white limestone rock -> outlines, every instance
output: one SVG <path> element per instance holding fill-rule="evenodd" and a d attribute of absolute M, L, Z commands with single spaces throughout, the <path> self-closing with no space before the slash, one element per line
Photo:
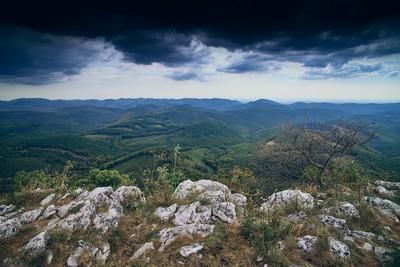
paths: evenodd
<path fill-rule="evenodd" d="M 11 236 L 19 232 L 22 226 L 18 218 L 13 218 L 1 222 L 0 225 L 0 238 L 6 238 Z"/>
<path fill-rule="evenodd" d="M 0 205 L 0 216 L 5 215 L 7 213 L 9 213 L 15 209 L 15 206 L 12 204 L 8 205 Z"/>
<path fill-rule="evenodd" d="M 48 219 L 52 217 L 57 214 L 57 210 L 55 206 L 56 205 L 49 205 L 43 212 L 41 215 L 39 219 Z"/>
<path fill-rule="evenodd" d="M 331 255 L 342 259 L 344 258 L 348 258 L 351 255 L 349 247 L 344 243 L 331 237 L 329 239 L 329 243 L 330 251 Z"/>
<path fill-rule="evenodd" d="M 185 246 L 184 246 L 180 249 L 180 253 L 183 257 L 187 257 L 190 256 L 190 255 L 198 252 L 204 248 L 204 246 L 198 243 L 196 243 L 191 245 Z"/>
<path fill-rule="evenodd" d="M 343 216 L 359 218 L 359 212 L 353 204 L 346 202 L 342 202 L 337 205 L 338 206 L 323 209 L 325 212 L 333 214 L 337 216 Z"/>
<path fill-rule="evenodd" d="M 227 202 L 221 202 L 223 203 L 219 203 L 213 204 L 211 206 L 212 214 L 213 218 L 216 218 L 222 221 L 230 224 L 234 223 L 237 219 L 235 210 L 235 206 L 233 203 Z"/>
<path fill-rule="evenodd" d="M 367 232 L 359 230 L 350 230 L 345 232 L 346 236 L 354 237 L 359 239 L 370 240 L 375 237 L 375 234 L 371 232 Z"/>
<path fill-rule="evenodd" d="M 195 234 L 204 237 L 212 233 L 214 229 L 215 226 L 210 224 L 192 223 L 194 224 L 186 224 L 178 226 L 167 228 L 160 231 L 158 235 L 159 235 L 161 244 L 159 251 L 164 251 L 165 247 L 172 243 L 178 236 L 191 236 Z"/>
<path fill-rule="evenodd" d="M 32 254 L 35 255 L 45 250 L 46 249 L 46 245 L 49 238 L 49 235 L 47 231 L 46 230 L 41 232 L 31 239 L 27 244 L 23 246 L 23 250 L 27 251 Z"/>
<path fill-rule="evenodd" d="M 396 190 L 400 191 L 400 182 L 390 182 L 388 181 L 378 180 L 373 183 L 377 186 L 381 186 L 389 190 Z"/>
<path fill-rule="evenodd" d="M 319 215 L 318 217 L 321 222 L 327 226 L 343 230 L 348 230 L 348 227 L 345 219 L 341 219 L 328 215 Z"/>
<path fill-rule="evenodd" d="M 302 251 L 309 254 L 313 251 L 315 243 L 316 243 L 317 239 L 317 237 L 309 235 L 304 236 L 299 238 L 297 238 L 297 247 Z"/>
<path fill-rule="evenodd" d="M 176 225 L 180 225 L 196 223 L 202 223 L 204 224 L 211 223 L 211 208 L 208 206 L 201 206 L 199 201 L 197 201 L 193 203 L 192 204 L 180 206 L 174 215 L 174 218 L 173 223 Z"/>
<path fill-rule="evenodd" d="M 391 197 L 395 196 L 395 193 L 389 190 L 388 190 L 384 187 L 379 185 L 374 188 L 374 191 L 378 194 L 383 196 L 387 196 Z"/>
<path fill-rule="evenodd" d="M 389 200 L 376 197 L 364 197 L 363 200 L 368 203 L 375 207 L 383 214 L 393 219 L 397 222 L 400 222 L 399 220 L 400 214 L 400 205 L 397 204 Z"/>
<path fill-rule="evenodd" d="M 260 211 L 265 212 L 269 212 L 283 207 L 290 204 L 295 203 L 303 208 L 312 208 L 314 205 L 314 199 L 309 193 L 305 193 L 299 190 L 285 190 L 273 194 L 267 198 L 267 201 L 260 206 Z"/>
<path fill-rule="evenodd" d="M 98 248 L 89 243 L 86 242 L 82 240 L 81 240 L 79 241 L 78 241 L 73 251 L 67 260 L 67 266 L 70 267 L 76 267 L 80 265 L 82 265 L 81 264 L 80 260 L 83 255 L 88 254 L 90 257 L 90 263 L 101 264 L 105 264 L 110 252 L 110 245 L 106 242 L 101 249 Z"/>
<path fill-rule="evenodd" d="M 49 195 L 42 200 L 40 204 L 42 206 L 46 206 L 57 196 L 55 195 L 57 194 L 53 193 Z"/>
<path fill-rule="evenodd" d="M 290 222 L 296 223 L 306 219 L 307 217 L 306 213 L 303 211 L 299 211 L 301 212 L 296 212 L 288 215 L 287 217 Z"/>
<path fill-rule="evenodd" d="M 140 248 L 136 250 L 134 254 L 130 259 L 130 261 L 134 261 L 136 259 L 140 257 L 147 252 L 155 249 L 154 246 L 153 242 L 148 242 L 144 244 L 140 247 Z"/>
<path fill-rule="evenodd" d="M 143 202 L 145 201 L 144 195 L 138 187 L 134 186 L 120 186 L 115 192 L 115 193 L 117 196 L 119 201 L 122 203 L 128 198 L 134 199 L 136 203 Z"/>
<path fill-rule="evenodd" d="M 176 211 L 178 207 L 178 205 L 176 204 L 174 204 L 168 207 L 160 207 L 155 210 L 155 214 L 163 221 L 167 221 L 173 216 Z"/>
<path fill-rule="evenodd" d="M 42 211 L 42 208 L 39 208 L 25 212 L 19 216 L 19 221 L 21 224 L 25 224 L 30 223 L 37 220 L 40 215 Z"/>
<path fill-rule="evenodd" d="M 200 195 L 205 192 L 199 199 L 203 200 L 207 200 L 212 203 L 215 201 L 221 201 L 229 198 L 231 194 L 229 188 L 225 185 L 216 181 L 208 180 L 201 180 L 194 182 L 187 180 L 180 183 L 175 190 L 173 196 L 178 199 L 185 199 L 191 195 Z"/>
<path fill-rule="evenodd" d="M 362 246 L 362 250 L 363 249 L 369 252 L 373 252 L 374 250 L 373 244 L 372 246 L 371 244 L 367 242 Z"/>

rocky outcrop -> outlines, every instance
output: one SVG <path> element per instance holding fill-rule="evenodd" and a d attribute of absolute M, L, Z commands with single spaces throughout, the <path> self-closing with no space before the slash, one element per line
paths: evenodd
<path fill-rule="evenodd" d="M 397 204 L 389 200 L 376 197 L 364 197 L 363 200 L 375 207 L 383 214 L 391 218 L 397 222 L 400 222 L 399 220 L 400 214 L 400 205 Z"/>
<path fill-rule="evenodd" d="M 163 221 L 167 221 L 171 220 L 175 226 L 161 230 L 159 233 L 161 244 L 160 250 L 162 250 L 179 236 L 189 236 L 195 234 L 205 236 L 209 234 L 213 231 L 214 227 L 213 222 L 220 221 L 231 224 L 237 221 L 236 204 L 241 208 L 245 207 L 247 201 L 246 197 L 240 194 L 232 194 L 227 186 L 215 181 L 205 180 L 194 182 L 188 180 L 179 184 L 174 192 L 174 196 L 182 200 L 189 199 L 196 200 L 189 204 L 178 206 L 178 204 L 174 204 L 168 207 L 160 207 L 155 210 L 155 214 Z"/>
<path fill-rule="evenodd" d="M 7 218 L 0 221 L 0 238 L 6 238 L 11 236 L 15 234 L 20 231 L 20 230 L 24 224 L 28 224 L 38 219 L 42 211 L 42 207 L 37 209 L 31 210 L 18 215 L 18 213 L 15 213 L 15 217 L 11 216 L 11 218 Z"/>
<path fill-rule="evenodd" d="M 291 204 L 296 205 L 302 208 L 312 208 L 314 205 L 314 199 L 312 195 L 303 192 L 299 190 L 285 190 L 273 194 L 267 198 L 267 201 L 260 206 L 260 211 L 265 212 L 269 212 L 286 206 Z"/>
<path fill-rule="evenodd" d="M 22 249 L 29 251 L 34 255 L 44 250 L 46 246 L 46 242 L 49 237 L 49 230 L 54 229 L 61 229 L 73 231 L 78 230 L 86 230 L 90 225 L 104 233 L 110 229 L 118 226 L 118 222 L 123 213 L 123 208 L 122 204 L 128 197 L 135 201 L 144 201 L 141 191 L 137 187 L 131 186 L 122 186 L 114 192 L 111 187 L 99 187 L 90 192 L 84 191 L 71 202 L 62 206 L 58 207 L 51 205 L 45 209 L 40 217 L 42 219 L 47 219 L 56 217 L 47 224 L 43 231 L 31 239 Z M 40 212 L 42 208 L 24 213 L 19 217 L 18 222 L 30 222 L 39 218 Z M 76 254 L 80 251 L 84 251 L 89 247 L 80 242 L 81 246 L 76 247 Z M 74 263 L 74 255 L 70 260 Z M 99 211 L 104 208 L 107 211 Z M 104 248 L 101 253 L 105 254 Z M 98 257 L 100 252 L 96 252 Z M 77 208 L 77 211 L 72 211 Z M 6 222 L 13 222 L 11 220 Z"/>

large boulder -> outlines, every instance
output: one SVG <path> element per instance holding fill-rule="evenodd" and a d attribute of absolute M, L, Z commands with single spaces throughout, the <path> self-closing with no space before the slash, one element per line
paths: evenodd
<path fill-rule="evenodd" d="M 299 190 L 286 190 L 277 192 L 268 197 L 266 202 L 263 203 L 260 208 L 260 211 L 265 212 L 269 212 L 286 206 L 292 204 L 300 206 L 302 208 L 312 208 L 314 205 L 314 200 L 313 196 L 308 193 L 305 193 Z"/>
<path fill-rule="evenodd" d="M 201 180 L 194 182 L 190 180 L 187 180 L 180 183 L 175 190 L 173 194 L 175 198 L 183 200 L 192 197 L 196 200 L 211 204 L 223 202 L 231 202 L 236 205 L 240 209 L 246 206 L 247 198 L 243 195 L 239 193 L 232 194 L 229 188 L 225 185 L 219 182 L 210 180 Z"/>
<path fill-rule="evenodd" d="M 185 181 L 180 183 L 175 190 L 173 194 L 174 197 L 180 199 L 184 199 L 192 195 L 199 195 L 202 193 L 207 192 L 203 197 L 203 198 L 211 201 L 214 200 L 220 201 L 225 199 L 225 197 L 229 197 L 231 193 L 228 187 L 220 182 L 209 180 L 201 180 L 194 182 L 190 180 Z"/>
<path fill-rule="evenodd" d="M 49 235 L 47 231 L 45 230 L 46 231 L 41 232 L 31 239 L 23 248 L 23 250 L 27 251 L 34 255 L 35 255 L 45 250 L 48 239 L 49 239 Z"/>
<path fill-rule="evenodd" d="M 208 206 L 201 206 L 200 202 L 198 201 L 188 205 L 184 205 L 180 207 L 179 207 L 174 216 L 174 218 L 173 223 L 176 225 L 180 225 L 196 223 L 210 223 L 211 221 L 211 208 Z"/>

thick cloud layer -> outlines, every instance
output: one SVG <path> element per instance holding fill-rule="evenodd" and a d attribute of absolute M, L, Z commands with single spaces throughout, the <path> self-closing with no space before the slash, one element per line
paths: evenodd
<path fill-rule="evenodd" d="M 159 63 L 176 70 L 166 77 L 176 80 L 205 80 L 207 76 L 220 72 L 231 73 L 265 73 L 278 72 L 289 65 L 301 68 L 299 76 L 308 79 L 349 78 L 372 73 L 385 72 L 390 77 L 397 77 L 398 67 L 380 62 L 356 62 L 360 60 L 389 57 L 400 53 L 400 11 L 398 1 L 387 0 L 377 1 L 362 0 L 350 1 L 319 1 L 315 0 L 289 1 L 244 1 L 240 0 L 222 1 L 176 1 L 147 1 L 60 1 L 44 2 L 30 1 L 26 3 L 15 1 L 5 4 L 0 11 L 0 37 L 3 41 L 0 45 L 0 81 L 34 84 L 43 84 L 59 81 L 71 75 L 79 74 L 81 70 L 92 64 L 117 60 L 139 64 Z"/>

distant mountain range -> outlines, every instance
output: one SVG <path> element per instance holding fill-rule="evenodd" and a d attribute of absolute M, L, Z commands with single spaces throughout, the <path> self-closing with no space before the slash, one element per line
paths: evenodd
<path fill-rule="evenodd" d="M 19 170 L 29 170 L 41 168 L 60 171 L 66 160 L 76 160 L 78 168 L 83 171 L 93 167 L 112 167 L 135 176 L 142 167 L 149 150 L 168 150 L 180 143 L 191 162 L 203 170 L 210 170 L 202 160 L 211 155 L 228 164 L 242 164 L 255 147 L 276 135 L 280 125 L 288 122 L 299 123 L 305 119 L 316 124 L 331 123 L 338 119 L 365 121 L 372 122 L 381 127 L 379 135 L 371 144 L 371 149 L 365 157 L 365 161 L 395 172 L 400 171 L 400 103 L 390 104 L 356 104 L 304 103 L 282 104 L 265 99 L 244 103 L 235 100 L 219 99 L 148 99 L 144 98 L 130 99 L 87 100 L 51 100 L 35 98 L 36 99 L 18 99 L 10 101 L 0 101 L 0 177 L 12 175 Z"/>

